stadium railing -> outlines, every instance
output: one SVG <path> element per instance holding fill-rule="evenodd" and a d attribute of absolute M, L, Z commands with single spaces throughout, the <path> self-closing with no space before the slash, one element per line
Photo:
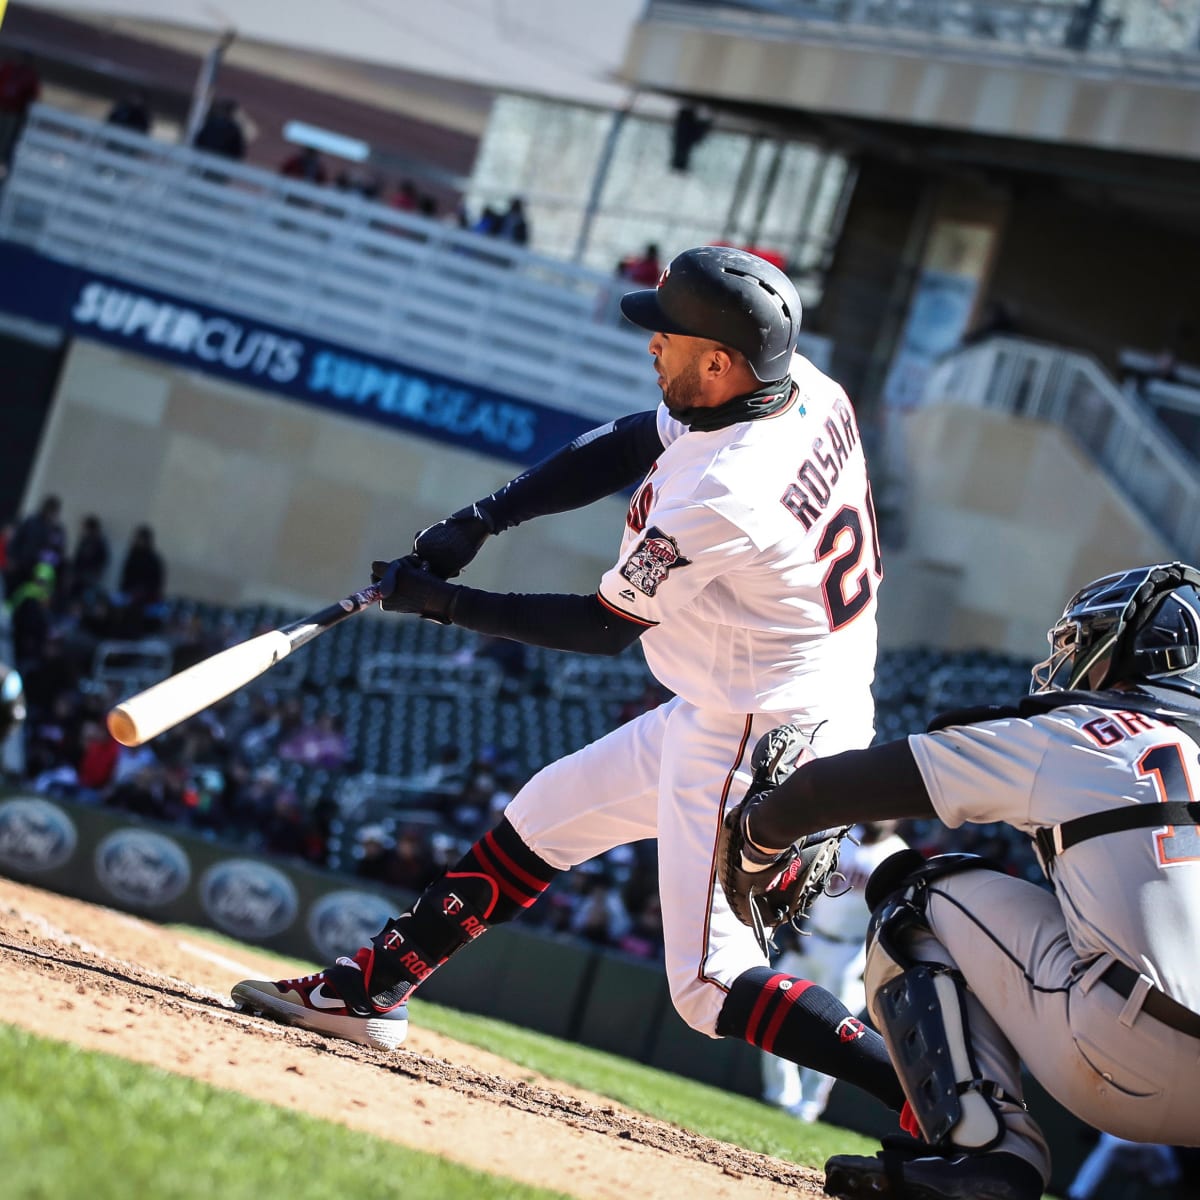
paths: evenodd
<path fill-rule="evenodd" d="M 1191 562 L 1200 557 L 1200 482 L 1193 459 L 1089 355 L 1003 335 L 957 351 L 942 359 L 932 371 L 923 394 L 923 404 L 949 403 L 979 406 L 1051 422 L 1066 430 L 1125 493 L 1154 523 L 1164 539 Z"/>
<path fill-rule="evenodd" d="M 0 199 L 0 237 L 49 257 L 498 390 L 604 420 L 646 406 L 654 399 L 644 331 L 613 322 L 613 298 L 631 286 L 626 281 L 333 188 L 317 186 L 37 104 L 32 107 Z M 828 363 L 829 339 L 805 334 L 800 349 L 820 367 Z"/>
<path fill-rule="evenodd" d="M 778 40 L 790 36 L 861 44 L 884 43 L 899 51 L 941 52 L 982 60 L 1033 58 L 1044 64 L 1086 72 L 1100 64 L 1137 73 L 1183 75 L 1200 74 L 1200 4 L 1195 0 L 1179 0 L 1169 5 L 1128 5 L 1118 12 L 1107 9 L 1090 14 L 1079 0 L 717 0 L 649 0 L 646 18 L 735 33 L 749 31 Z"/>

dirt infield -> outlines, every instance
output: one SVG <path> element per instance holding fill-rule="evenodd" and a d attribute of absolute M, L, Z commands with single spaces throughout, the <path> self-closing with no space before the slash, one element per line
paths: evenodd
<path fill-rule="evenodd" d="M 591 1200 L 692 1196 L 709 1200 L 759 1200 L 822 1196 L 820 1174 L 634 1114 L 600 1097 L 544 1079 L 499 1057 L 421 1029 L 415 1019 L 404 1049 L 389 1055 L 250 1018 L 232 1008 L 227 989 L 241 977 L 275 978 L 291 970 L 268 955 L 239 952 L 235 958 L 205 942 L 135 918 L 0 878 L 0 1007 L 9 1021 L 35 1033 L 144 1063 L 329 1120 L 474 1167 Z M 41 999 L 35 1006 L 24 1002 L 33 993 Z"/>

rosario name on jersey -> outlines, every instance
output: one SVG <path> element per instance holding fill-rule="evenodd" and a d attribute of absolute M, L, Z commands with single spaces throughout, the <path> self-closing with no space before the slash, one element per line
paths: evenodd
<path fill-rule="evenodd" d="M 1028 719 L 1005 719 L 910 736 L 909 741 L 938 817 L 946 824 L 1002 821 L 1029 833 L 1081 816 L 1130 804 L 1155 804 L 1200 798 L 1200 748 L 1179 728 L 1146 714 L 1072 704 Z M 1077 843 L 1054 858 L 1051 872 L 1074 950 L 1084 962 L 1108 953 L 1147 974 L 1160 989 L 1187 1007 L 1200 1012 L 1200 974 L 1195 970 L 1196 946 L 1200 939 L 1200 826 L 1161 826 L 1100 835 Z"/>
<path fill-rule="evenodd" d="M 600 581 L 599 598 L 610 608 L 649 627 L 640 640 L 649 667 L 664 686 L 699 707 L 729 712 L 803 713 L 818 722 L 837 715 L 845 745 L 867 745 L 874 729 L 870 685 L 875 671 L 877 591 L 883 572 L 866 466 L 853 410 L 841 387 L 796 355 L 791 372 L 795 385 L 789 405 L 771 416 L 712 431 L 690 431 L 659 405 L 658 426 L 665 448 L 630 503 L 618 560 Z"/>

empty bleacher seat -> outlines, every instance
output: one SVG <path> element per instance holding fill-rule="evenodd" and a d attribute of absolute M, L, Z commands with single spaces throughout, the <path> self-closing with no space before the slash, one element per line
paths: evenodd
<path fill-rule="evenodd" d="M 130 693 L 150 686 L 168 677 L 172 672 L 173 650 L 166 640 L 148 638 L 136 640 L 105 640 L 97 645 L 93 659 L 93 677 L 97 682 L 110 685 L 122 693 Z"/>
<path fill-rule="evenodd" d="M 437 826 L 442 818 L 435 810 L 420 806 L 427 795 L 427 789 L 412 783 L 408 778 L 367 772 L 343 778 L 336 790 L 335 797 L 342 820 L 350 824 L 379 820 L 391 816 L 402 815 L 405 823 Z"/>
<path fill-rule="evenodd" d="M 496 664 L 488 660 L 458 662 L 444 655 L 411 653 L 376 652 L 362 656 L 357 668 L 358 685 L 365 693 L 398 693 L 429 696 L 456 696 L 470 692 L 493 695 L 499 691 L 503 675 Z"/>
<path fill-rule="evenodd" d="M 549 681 L 551 693 L 559 699 L 625 700 L 637 697 L 653 679 L 640 656 L 623 656 L 612 658 L 594 658 L 574 655 L 553 666 Z"/>

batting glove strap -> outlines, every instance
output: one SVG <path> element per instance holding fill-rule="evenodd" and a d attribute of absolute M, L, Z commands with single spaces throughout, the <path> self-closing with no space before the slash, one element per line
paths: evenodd
<path fill-rule="evenodd" d="M 409 555 L 388 563 L 376 560 L 372 565 L 372 579 L 380 584 L 383 594 L 380 606 L 387 611 L 414 614 L 444 624 L 452 623 L 456 603 L 460 589 L 437 576 L 426 563 L 415 555 Z"/>
<path fill-rule="evenodd" d="M 480 501 L 457 512 L 416 534 L 413 544 L 413 553 L 428 564 L 433 573 L 443 579 L 454 578 L 474 559 L 487 537 L 496 531 L 496 523 Z"/>

